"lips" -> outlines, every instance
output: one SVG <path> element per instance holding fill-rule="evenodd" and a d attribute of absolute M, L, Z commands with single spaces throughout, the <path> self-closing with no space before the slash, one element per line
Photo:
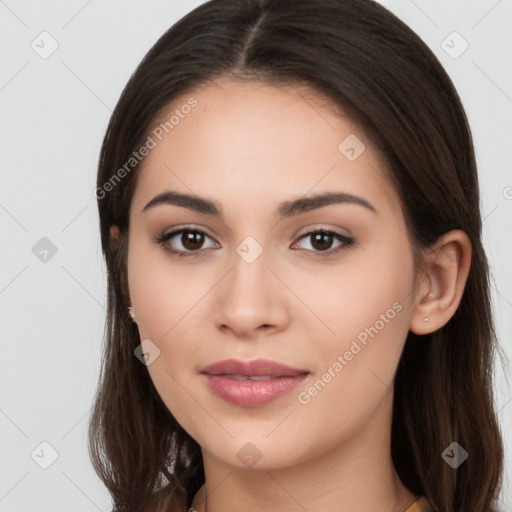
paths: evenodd
<path fill-rule="evenodd" d="M 265 405 L 288 393 L 304 381 L 309 373 L 307 370 L 296 369 L 273 361 L 261 359 L 245 362 L 231 359 L 219 362 L 204 368 L 201 373 L 204 377 L 209 388 L 215 395 L 230 403 L 238 406 L 253 407 Z"/>
<path fill-rule="evenodd" d="M 270 360 L 260 359 L 246 362 L 233 359 L 228 359 L 208 366 L 202 369 L 201 373 L 212 375 L 219 375 L 230 376 L 234 378 L 241 377 L 270 377 L 274 378 L 281 377 L 294 377 L 300 375 L 310 373 L 306 369 L 296 369 Z"/>

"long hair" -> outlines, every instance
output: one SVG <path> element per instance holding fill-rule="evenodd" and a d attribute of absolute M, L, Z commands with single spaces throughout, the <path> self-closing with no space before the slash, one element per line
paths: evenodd
<path fill-rule="evenodd" d="M 388 10 L 369 0 L 210 0 L 186 15 L 163 34 L 142 60 L 125 87 L 111 117 L 101 149 L 97 179 L 97 191 L 102 247 L 108 274 L 108 304 L 101 372 L 89 425 L 89 451 L 95 469 L 110 492 L 116 512 L 136 512 L 160 510 L 185 510 L 205 478 L 200 447 L 177 422 L 157 393 L 146 368 L 133 353 L 141 342 L 137 327 L 129 321 L 126 266 L 129 228 L 129 210 L 139 166 L 131 159 L 147 138 L 150 129 L 171 101 L 220 77 L 228 76 L 280 86 L 302 85 L 329 99 L 332 105 L 343 107 L 372 137 L 389 163 L 390 179 L 398 192 L 414 250 L 431 246 L 440 236 L 452 229 L 464 229 L 472 243 L 472 263 L 461 303 L 448 323 L 430 335 L 418 336 L 409 332 L 395 378 L 391 448 L 394 465 L 401 479 L 412 492 L 425 496 L 438 512 L 489 512 L 495 509 L 503 473 L 503 446 L 493 398 L 492 367 L 498 345 L 491 312 L 488 262 L 482 244 L 478 179 L 472 137 L 464 109 L 452 82 L 434 54 L 416 34 Z M 443 460 L 442 452 L 455 441 L 470 455 L 456 470 Z M 108 231 L 113 224 L 120 228 L 119 245 L 111 245 Z"/>

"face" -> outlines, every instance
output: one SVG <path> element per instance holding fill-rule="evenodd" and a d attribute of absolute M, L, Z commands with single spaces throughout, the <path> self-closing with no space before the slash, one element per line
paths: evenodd
<path fill-rule="evenodd" d="M 128 255 L 128 286 L 140 335 L 152 355 L 147 368 L 161 399 L 185 430 L 201 445 L 205 457 L 239 468 L 248 467 L 257 459 L 258 468 L 286 467 L 356 445 L 356 439 L 382 439 L 390 427 L 394 375 L 407 335 L 413 306 L 414 272 L 413 256 L 399 199 L 386 176 L 386 162 L 355 122 L 328 109 L 298 87 L 289 89 L 223 80 L 174 102 L 150 134 L 152 147 L 143 162 L 131 206 Z M 293 368 L 299 375 L 289 376 L 275 368 L 260 368 L 260 380 L 207 375 L 202 373 L 207 366 L 230 359 L 248 362 L 263 358 Z M 159 195 L 169 192 L 188 195 L 214 203 L 195 210 L 193 202 Z M 178 108 L 179 114 L 166 132 L 159 123 L 168 121 Z M 234 375 L 238 368 L 216 372 Z M 332 194 L 331 199 L 317 199 L 324 194 Z"/>

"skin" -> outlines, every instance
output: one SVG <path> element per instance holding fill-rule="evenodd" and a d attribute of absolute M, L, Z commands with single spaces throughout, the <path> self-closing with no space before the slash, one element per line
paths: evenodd
<path fill-rule="evenodd" d="M 162 119 L 193 95 L 199 103 L 144 159 L 131 205 L 128 256 L 128 289 L 141 340 L 149 339 L 161 352 L 147 369 L 166 406 L 202 449 L 206 478 L 208 511 L 364 511 L 399 512 L 418 499 L 399 480 L 391 459 L 390 440 L 394 376 L 409 330 L 422 335 L 436 330 L 447 322 L 459 305 L 469 269 L 472 245 L 463 231 L 451 231 L 442 237 L 434 250 L 424 251 L 425 271 L 417 275 L 399 197 L 387 178 L 386 161 L 360 128 L 346 116 L 336 114 L 320 96 L 315 99 L 299 88 L 276 88 L 253 82 L 241 82 L 223 79 L 174 101 Z M 204 366 L 229 358 L 248 360 L 266 358 L 311 372 L 297 389 L 266 405 L 252 408 L 231 405 L 210 392 L 199 372 Z M 397 302 L 402 308 L 378 332 L 307 404 L 299 402 L 298 394 L 311 388 L 365 329 L 373 325 Z M 344 192 L 366 199 L 378 213 L 356 204 L 333 204 L 278 221 L 274 211 L 281 202 L 329 191 Z M 223 220 L 174 205 L 158 205 L 142 213 L 144 206 L 155 196 L 168 189 L 209 198 L 223 206 Z M 190 225 L 207 233 L 202 246 L 190 257 L 177 257 L 153 240 L 160 235 Z M 335 238 L 325 240 L 328 257 L 312 236 L 302 236 L 323 227 L 353 238 L 355 245 L 345 246 Z M 237 254 L 236 249 L 248 235 L 254 238 L 264 251 L 250 264 Z M 351 133 L 365 143 L 365 150 L 352 162 L 337 147 Z M 262 457 L 253 465 L 245 464 L 236 454 L 250 441 Z M 179 234 L 166 245 L 192 253 Z M 204 485 L 194 498 L 193 508 L 204 512 Z M 113 241 L 118 237 L 117 227 L 112 228 Z"/>

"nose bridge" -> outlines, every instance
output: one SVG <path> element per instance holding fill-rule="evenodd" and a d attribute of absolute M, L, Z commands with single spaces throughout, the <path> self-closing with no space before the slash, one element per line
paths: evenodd
<path fill-rule="evenodd" d="M 219 307 L 217 313 L 219 324 L 225 325 L 236 331 L 246 331 L 254 329 L 261 325 L 270 325 L 277 326 L 282 324 L 284 320 L 285 304 L 286 299 L 279 290 L 279 286 L 283 286 L 268 267 L 272 267 L 271 251 L 265 249 L 254 237 L 248 236 L 235 249 L 235 253 L 231 259 L 231 271 L 225 276 L 226 281 L 221 288 L 222 297 L 218 301 Z"/>
<path fill-rule="evenodd" d="M 270 251 L 266 249 L 252 236 L 247 236 L 236 248 L 232 260 L 233 269 L 229 278 L 229 293 L 231 297 L 237 296 L 245 302 L 252 297 L 254 302 L 265 302 L 270 291 L 269 274 L 272 274 L 267 267 L 270 263 L 269 259 Z"/>

